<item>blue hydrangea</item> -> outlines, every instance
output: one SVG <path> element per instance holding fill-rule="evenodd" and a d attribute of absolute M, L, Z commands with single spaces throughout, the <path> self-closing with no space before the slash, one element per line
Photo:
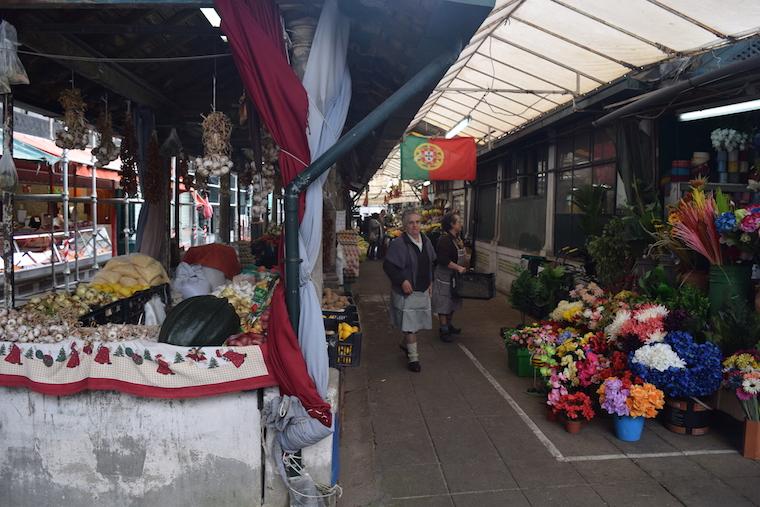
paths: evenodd
<path fill-rule="evenodd" d="M 728 233 L 737 230 L 738 226 L 735 214 L 732 212 L 724 212 L 718 216 L 715 220 L 715 225 L 719 233 Z"/>
<path fill-rule="evenodd" d="M 662 390 L 669 396 L 674 397 L 705 396 L 713 393 L 719 388 L 722 380 L 721 351 L 714 343 L 697 344 L 689 333 L 681 331 L 675 331 L 667 334 L 665 341 L 687 365 L 685 369 L 670 368 L 664 371 L 651 370 L 644 365 L 633 361 L 633 351 L 629 357 L 629 365 L 633 373 Z"/>

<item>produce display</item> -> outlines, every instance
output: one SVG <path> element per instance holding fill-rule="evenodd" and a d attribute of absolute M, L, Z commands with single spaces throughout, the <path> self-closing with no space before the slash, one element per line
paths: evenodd
<path fill-rule="evenodd" d="M 351 335 L 360 331 L 358 326 L 353 326 L 349 324 L 344 322 L 340 322 L 338 326 L 338 337 L 341 341 L 345 340 L 351 336 Z"/>
<path fill-rule="evenodd" d="M 339 294 L 330 288 L 325 288 L 323 292 L 322 301 L 322 309 L 336 311 L 343 310 L 351 304 L 347 296 Z"/>
<path fill-rule="evenodd" d="M 161 327 L 158 342 L 187 347 L 220 346 L 231 336 L 239 332 L 240 328 L 240 320 L 234 307 L 225 299 L 208 295 L 191 297 L 183 301 L 169 312 Z"/>
<path fill-rule="evenodd" d="M 336 236 L 343 249 L 345 260 L 344 273 L 344 277 L 355 278 L 359 276 L 360 253 L 359 250 L 359 236 L 357 232 L 352 230 L 345 230 L 337 232 Z"/>
<path fill-rule="evenodd" d="M 271 298 L 278 280 L 276 273 L 261 270 L 251 274 L 243 274 L 236 276 L 232 282 L 220 287 L 214 292 L 215 296 L 226 298 L 233 306 L 239 316 L 243 333 L 231 335 L 225 345 L 234 346 L 261 345 L 267 340 L 270 312 L 270 306 Z"/>
<path fill-rule="evenodd" d="M 66 320 L 58 315 L 47 315 L 26 307 L 18 309 L 0 309 L 0 334 L 4 341 L 26 343 L 53 343 L 69 340 L 79 339 L 91 342 L 100 341 L 109 342 L 113 341 L 144 340 L 156 341 L 159 331 L 157 326 L 148 326 L 124 324 L 108 324 L 96 327 L 83 327 L 74 322 Z"/>
<path fill-rule="evenodd" d="M 24 309 L 29 312 L 34 312 L 45 316 L 56 317 L 69 322 L 75 322 L 81 316 L 88 313 L 93 309 L 118 300 L 117 296 L 102 292 L 84 284 L 80 284 L 72 294 L 64 292 L 52 293 L 46 293 L 39 296 L 32 297 Z"/>
<path fill-rule="evenodd" d="M 98 272 L 90 283 L 91 287 L 96 290 L 121 297 L 128 297 L 139 291 L 147 289 L 152 286 L 168 283 L 169 279 L 162 265 L 156 260 L 151 257 L 140 254 L 131 254 L 131 255 L 115 257 L 108 261 L 103 269 Z"/>

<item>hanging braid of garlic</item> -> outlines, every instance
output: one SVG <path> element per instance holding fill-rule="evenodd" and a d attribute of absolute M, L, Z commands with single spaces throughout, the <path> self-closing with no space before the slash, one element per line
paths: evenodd
<path fill-rule="evenodd" d="M 224 113 L 215 111 L 204 117 L 203 124 L 203 130 L 204 157 L 195 159 L 196 172 L 200 177 L 219 176 L 229 173 L 233 165 L 230 155 L 231 148 L 230 141 L 232 130 L 232 123 Z"/>
<path fill-rule="evenodd" d="M 112 127 L 111 116 L 107 109 L 103 108 L 97 122 L 97 131 L 99 138 L 99 143 L 91 152 L 96 159 L 98 167 L 104 167 L 119 157 L 119 149 L 115 144 L 113 140 L 114 135 Z"/>
<path fill-rule="evenodd" d="M 82 97 L 79 89 L 73 88 L 63 90 L 59 97 L 59 102 L 64 110 L 63 128 L 56 133 L 56 139 L 55 144 L 59 147 L 65 149 L 85 149 L 89 140 L 89 132 L 85 120 L 86 105 Z"/>

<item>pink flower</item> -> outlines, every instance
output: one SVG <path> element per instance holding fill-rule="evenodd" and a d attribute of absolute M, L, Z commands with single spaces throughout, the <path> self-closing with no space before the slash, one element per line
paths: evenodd
<path fill-rule="evenodd" d="M 750 232 L 754 232 L 760 228 L 760 214 L 752 214 L 745 217 L 741 222 L 739 227 L 742 231 L 750 233 Z"/>
<path fill-rule="evenodd" d="M 755 396 L 746 392 L 741 388 L 737 388 L 736 391 L 736 395 L 738 399 L 742 401 L 746 401 L 754 397 Z"/>

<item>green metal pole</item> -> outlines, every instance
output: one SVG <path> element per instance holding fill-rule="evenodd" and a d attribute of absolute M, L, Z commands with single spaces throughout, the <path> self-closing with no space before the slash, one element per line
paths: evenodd
<path fill-rule="evenodd" d="M 443 72 L 451 66 L 461 51 L 461 41 L 457 47 L 441 54 L 422 69 L 398 90 L 342 137 L 328 150 L 301 173 L 286 187 L 284 199 L 285 215 L 285 257 L 286 299 L 290 320 L 294 330 L 298 331 L 300 305 L 299 292 L 299 265 L 301 261 L 298 240 L 298 219 L 299 195 L 303 191 L 338 160 L 380 125 L 408 100 L 419 93 L 432 82 L 440 78 Z"/>

